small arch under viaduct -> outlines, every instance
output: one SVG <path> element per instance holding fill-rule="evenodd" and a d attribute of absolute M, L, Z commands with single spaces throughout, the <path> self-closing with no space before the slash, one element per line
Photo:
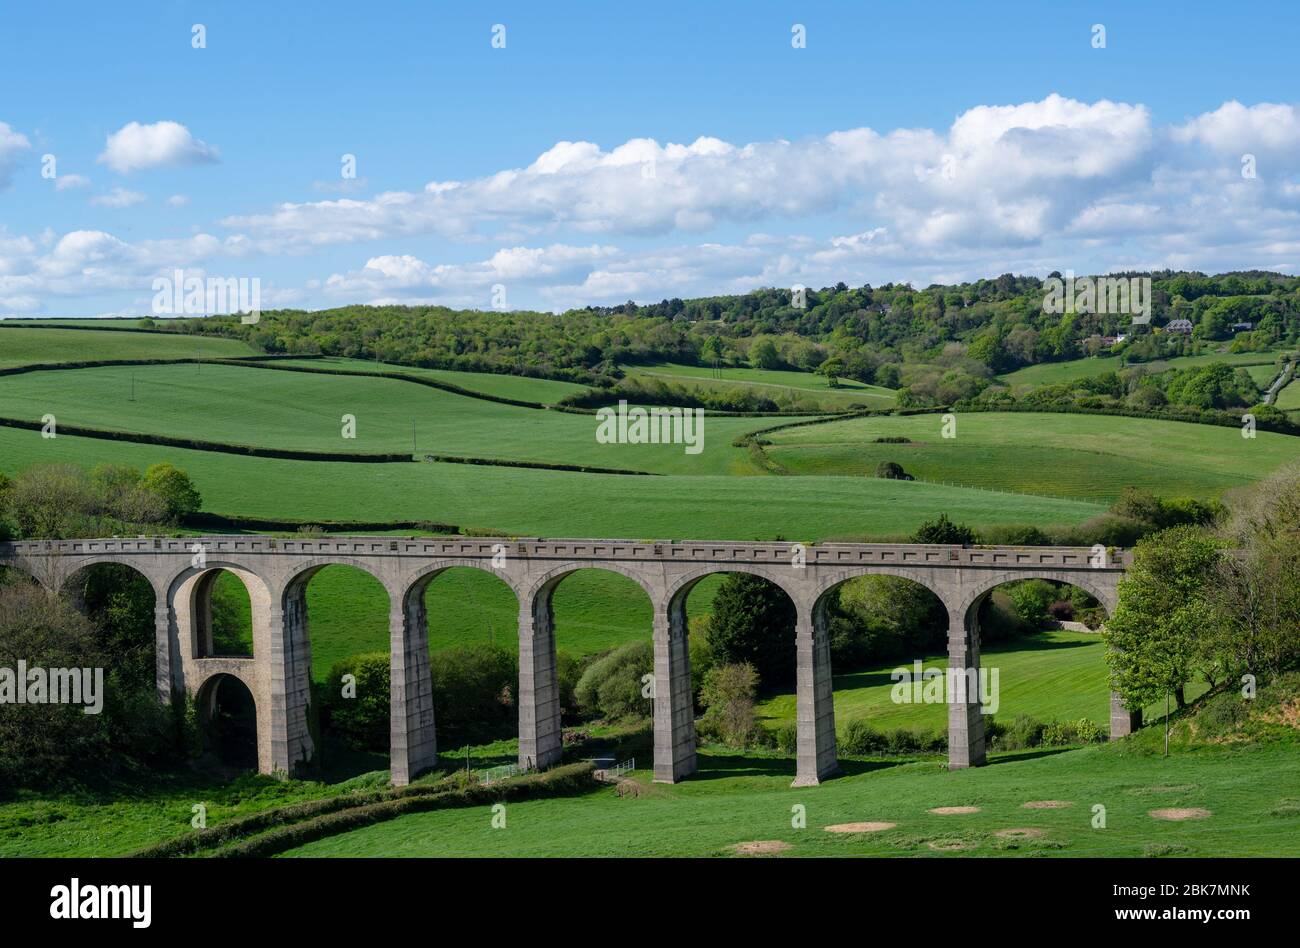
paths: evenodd
<path fill-rule="evenodd" d="M 1091 594 L 1111 614 L 1130 553 L 1096 548 L 988 547 L 906 544 L 820 544 L 548 539 L 210 536 L 192 538 L 122 538 L 0 542 L 0 565 L 13 566 L 55 591 L 81 569 L 101 563 L 125 563 L 147 578 L 155 590 L 155 640 L 158 696 L 166 702 L 175 694 L 198 695 L 213 676 L 232 675 L 247 685 L 256 705 L 259 770 L 291 774 L 315 756 L 310 723 L 311 663 L 304 592 L 309 577 L 323 565 L 352 565 L 374 576 L 388 592 L 390 611 L 392 780 L 401 786 L 436 764 L 437 748 L 423 591 L 434 576 L 452 566 L 480 568 L 504 580 L 519 600 L 519 763 L 540 769 L 560 760 L 561 732 L 551 591 L 566 575 L 583 568 L 600 568 L 625 575 L 640 584 L 654 605 L 654 780 L 675 783 L 697 769 L 685 601 L 694 583 L 713 573 L 746 572 L 768 579 L 787 594 L 796 607 L 797 701 L 797 786 L 816 785 L 837 770 L 829 636 L 825 614 L 826 594 L 848 578 L 883 573 L 915 581 L 930 589 L 947 608 L 949 669 L 979 674 L 979 605 L 996 586 L 1015 580 L 1038 578 L 1072 584 Z M 229 570 L 249 589 L 255 653 L 250 657 L 216 657 L 208 654 L 205 591 L 215 570 Z M 949 767 L 979 766 L 985 760 L 984 729 L 978 694 L 949 703 Z M 1129 734 L 1137 719 L 1111 696 L 1111 738 Z"/>

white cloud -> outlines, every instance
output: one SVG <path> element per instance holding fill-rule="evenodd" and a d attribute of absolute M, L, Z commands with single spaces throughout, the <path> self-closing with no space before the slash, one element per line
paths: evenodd
<path fill-rule="evenodd" d="M 493 283 L 506 284 L 512 306 L 563 307 L 748 290 L 761 285 L 953 281 L 1000 273 L 1097 272 L 1126 267 L 1170 266 L 1212 270 L 1259 266 L 1294 272 L 1300 264 L 1300 159 L 1300 113 L 1290 105 L 1228 103 L 1178 125 L 1156 125 L 1144 105 L 1103 101 L 1088 103 L 1053 95 L 1036 102 L 974 107 L 942 129 L 847 129 L 804 140 L 735 144 L 704 136 L 684 145 L 636 138 L 608 150 L 590 142 L 558 142 L 524 165 L 461 181 L 433 181 L 420 189 L 279 205 L 263 213 L 226 218 L 231 235 L 126 244 L 79 270 L 54 272 L 71 250 L 24 251 L 0 269 L 0 294 L 11 297 L 69 293 L 138 279 L 152 268 L 220 257 L 263 260 L 281 253 L 311 254 L 328 245 L 384 241 L 382 252 L 357 253 L 358 266 L 303 284 L 296 297 L 306 306 L 386 299 L 483 306 Z M 1243 180 L 1239 158 L 1247 150 L 1260 154 L 1260 177 Z M 468 261 L 449 243 L 484 247 Z"/>
<path fill-rule="evenodd" d="M 167 205 L 174 208 L 178 208 L 186 206 L 190 203 L 190 199 L 187 195 L 179 194 L 169 196 L 167 200 Z"/>
<path fill-rule="evenodd" d="M 1300 144 L 1300 111 L 1293 105 L 1264 103 L 1248 107 L 1232 99 L 1214 111 L 1203 114 L 1172 130 L 1172 137 L 1178 142 L 1198 142 L 1220 155 L 1238 155 L 1257 152 L 1276 153 L 1295 150 Z"/>
<path fill-rule="evenodd" d="M 173 121 L 161 121 L 147 125 L 132 121 L 107 137 L 106 147 L 97 160 L 122 174 L 155 167 L 212 163 L 218 161 L 216 149 L 193 136 L 185 126 Z"/>
<path fill-rule="evenodd" d="M 9 185 L 14 171 L 21 157 L 30 147 L 30 143 L 26 136 L 18 132 L 4 122 L 0 122 L 0 189 Z"/>
<path fill-rule="evenodd" d="M 91 182 L 89 178 L 83 175 L 75 174 L 71 174 L 61 175 L 55 179 L 55 187 L 57 191 L 62 191 L 72 189 L 78 189 L 90 186 Z"/>
<path fill-rule="evenodd" d="M 91 198 L 90 203 L 99 206 L 114 208 L 125 208 L 137 205 L 147 201 L 147 196 L 141 193 L 120 187 L 114 187 L 108 192 Z"/>

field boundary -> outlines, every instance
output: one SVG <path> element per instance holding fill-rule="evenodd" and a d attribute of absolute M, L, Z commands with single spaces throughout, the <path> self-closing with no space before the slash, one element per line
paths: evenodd
<path fill-rule="evenodd" d="M 128 432 L 60 424 L 56 431 L 69 436 L 116 441 L 268 459 L 342 463 L 438 463 L 461 464 L 626 476 L 659 476 L 652 472 L 541 462 L 426 454 L 421 458 L 402 453 L 318 452 L 283 449 L 181 438 L 137 432 Z M 0 416 L 0 426 L 40 432 L 45 426 L 42 422 Z"/>
<path fill-rule="evenodd" d="M 412 813 L 550 796 L 573 795 L 592 790 L 594 766 L 586 761 L 496 782 L 451 788 L 442 783 L 418 784 L 400 788 L 331 796 L 271 809 L 207 829 L 202 829 L 138 850 L 127 858 L 162 858 L 206 854 L 218 857 L 266 857 L 319 839 Z M 456 780 L 455 774 L 443 780 Z"/>

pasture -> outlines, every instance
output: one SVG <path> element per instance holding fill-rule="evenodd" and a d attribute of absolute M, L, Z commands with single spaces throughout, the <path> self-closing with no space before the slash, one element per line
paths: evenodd
<path fill-rule="evenodd" d="M 772 442 L 766 453 L 793 474 L 819 476 L 871 476 L 881 461 L 894 461 L 920 480 L 1107 502 L 1116 499 L 1128 485 L 1167 495 L 1185 495 L 1206 498 L 1259 478 L 1288 461 L 1300 459 L 1300 438 L 1262 431 L 1253 439 L 1243 439 L 1239 429 L 1150 419 L 1079 414 L 970 412 L 957 414 L 955 438 L 943 438 L 940 414 L 858 418 L 772 432 L 764 436 Z M 911 443 L 876 443 L 881 437 L 906 437 Z"/>

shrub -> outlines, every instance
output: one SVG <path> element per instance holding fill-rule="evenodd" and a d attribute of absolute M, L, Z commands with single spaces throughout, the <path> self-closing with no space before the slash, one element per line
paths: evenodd
<path fill-rule="evenodd" d="M 774 736 L 777 749 L 783 754 L 792 755 L 797 753 L 798 745 L 798 738 L 797 723 L 786 723 L 776 729 Z"/>
<path fill-rule="evenodd" d="M 336 663 L 328 674 L 319 702 L 325 724 L 338 734 L 348 747 L 360 750 L 383 750 L 388 748 L 390 736 L 390 657 L 388 653 L 367 653 L 350 656 Z M 354 679 L 345 686 L 343 678 L 349 675 Z"/>
<path fill-rule="evenodd" d="M 861 756 L 884 751 L 889 742 L 886 736 L 873 728 L 864 719 L 856 718 L 848 721 L 837 739 L 837 749 L 844 754 Z"/>
<path fill-rule="evenodd" d="M 440 734 L 447 736 L 449 741 L 486 741 L 515 733 L 516 717 L 514 696 L 518 680 L 517 658 L 514 652 L 498 646 L 481 644 L 456 647 L 432 654 L 430 662 L 436 723 Z"/>
<path fill-rule="evenodd" d="M 974 530 L 966 525 L 952 523 L 946 514 L 940 514 L 937 519 L 924 522 L 912 537 L 910 542 L 929 544 L 951 544 L 960 545 L 976 543 L 978 538 Z"/>
<path fill-rule="evenodd" d="M 585 714 L 612 719 L 649 717 L 652 712 L 652 701 L 642 696 L 644 675 L 653 674 L 654 659 L 652 643 L 644 641 L 634 641 L 619 647 L 594 661 L 584 672 L 575 687 L 575 699 Z"/>
<path fill-rule="evenodd" d="M 179 522 L 187 516 L 198 511 L 202 504 L 201 496 L 186 473 L 169 463 L 159 463 L 150 466 L 146 471 L 142 480 L 142 486 L 162 498 L 167 508 L 168 513 L 173 522 Z"/>
<path fill-rule="evenodd" d="M 1008 584 L 1006 588 L 1018 616 L 1027 624 L 1035 629 L 1041 628 L 1047 621 L 1049 616 L 1048 609 L 1056 599 L 1056 588 L 1050 583 L 1044 580 L 1029 580 Z"/>
<path fill-rule="evenodd" d="M 883 461 L 877 467 L 875 473 L 875 477 L 885 479 L 914 480 L 913 476 L 906 473 L 902 467 L 898 463 L 891 461 Z"/>
<path fill-rule="evenodd" d="M 754 709 L 759 677 L 753 666 L 747 663 L 716 665 L 706 674 L 702 691 L 702 701 L 706 709 L 698 724 L 698 731 L 705 737 L 720 741 L 728 746 L 741 749 L 766 743 L 766 733 L 758 724 Z"/>

